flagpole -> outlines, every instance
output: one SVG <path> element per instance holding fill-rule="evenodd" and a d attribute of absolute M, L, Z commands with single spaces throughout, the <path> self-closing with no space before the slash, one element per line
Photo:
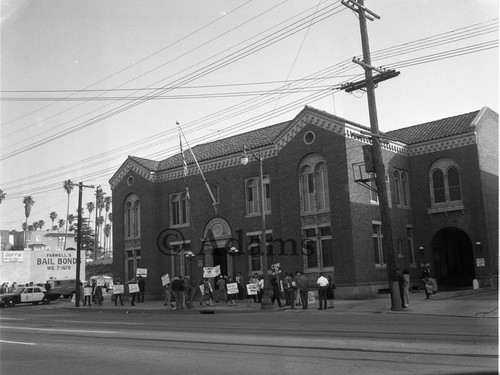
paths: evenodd
<path fill-rule="evenodd" d="M 209 185 L 199 164 L 198 161 L 183 132 L 179 122 L 175 122 L 179 126 L 180 133 L 184 139 L 188 147 L 200 173 L 202 177 L 212 200 L 212 204 L 216 214 L 217 212 L 217 203 L 212 191 L 211 190 Z"/>

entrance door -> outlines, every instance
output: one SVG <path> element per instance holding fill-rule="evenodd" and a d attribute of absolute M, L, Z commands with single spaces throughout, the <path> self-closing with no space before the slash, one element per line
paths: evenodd
<path fill-rule="evenodd" d="M 228 275 L 228 267 L 227 256 L 227 252 L 225 248 L 215 248 L 213 251 L 213 266 L 215 266 L 219 265 L 221 270 L 221 274 L 224 275 Z"/>
<path fill-rule="evenodd" d="M 432 242 L 434 270 L 430 269 L 438 281 L 438 285 L 445 288 L 468 287 L 472 287 L 472 281 L 475 277 L 473 249 L 471 240 L 466 233 L 461 230 L 454 228 L 448 228 L 440 231 L 435 235 Z"/>

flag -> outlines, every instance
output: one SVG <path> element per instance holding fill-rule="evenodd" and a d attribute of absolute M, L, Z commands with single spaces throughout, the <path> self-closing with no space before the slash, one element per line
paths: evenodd
<path fill-rule="evenodd" d="M 183 148 L 182 145 L 182 141 L 181 134 L 179 131 L 180 150 L 182 159 L 183 167 L 184 181 L 186 193 L 186 197 L 189 201 L 190 197 L 189 190 L 187 183 L 188 168 L 186 160 L 184 156 Z"/>

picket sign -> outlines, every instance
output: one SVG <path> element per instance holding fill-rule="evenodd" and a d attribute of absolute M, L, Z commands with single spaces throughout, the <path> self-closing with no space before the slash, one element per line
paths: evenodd
<path fill-rule="evenodd" d="M 124 285 L 122 284 L 115 285 L 117 284 L 113 285 L 113 294 L 124 294 Z"/>
<path fill-rule="evenodd" d="M 129 293 L 137 293 L 139 292 L 139 288 L 137 283 L 132 283 L 128 284 L 129 289 Z"/>
<path fill-rule="evenodd" d="M 247 294 L 250 295 L 257 295 L 258 293 L 258 285 L 256 284 L 248 284 L 246 285 L 247 289 Z"/>

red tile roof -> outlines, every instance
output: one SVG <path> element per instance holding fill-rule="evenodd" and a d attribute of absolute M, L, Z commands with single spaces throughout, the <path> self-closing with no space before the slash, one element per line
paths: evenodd
<path fill-rule="evenodd" d="M 417 125 L 391 131 L 384 133 L 389 137 L 400 141 L 409 145 L 432 140 L 470 132 L 474 130 L 474 126 L 471 125 L 479 112 L 480 111 L 476 111 L 464 114 L 433 121 Z"/>
<path fill-rule="evenodd" d="M 199 162 L 242 152 L 244 145 L 253 149 L 273 144 L 277 138 L 293 120 L 269 126 L 193 147 L 192 149 Z M 413 144 L 470 132 L 474 130 L 472 123 L 479 111 L 468 113 L 383 133 L 389 137 L 409 145 Z M 156 161 L 132 156 L 128 157 L 149 170 L 158 172 L 178 168 L 183 165 L 180 153 L 160 161 Z M 191 165 L 195 162 L 190 151 L 186 148 L 184 154 L 187 164 Z M 329 116 L 334 116 L 326 112 L 307 106 L 304 110 L 311 110 Z M 370 128 L 336 117 L 336 118 L 366 130 Z"/>
<path fill-rule="evenodd" d="M 288 124 L 289 121 L 277 124 L 233 136 L 215 141 L 195 146 L 192 149 L 198 162 L 225 156 L 243 151 L 243 145 L 253 149 L 273 144 L 276 138 Z M 179 168 L 182 164 L 182 159 L 179 151 L 179 153 L 159 162 L 157 172 L 174 168 Z M 191 164 L 195 162 L 190 150 L 184 148 L 184 154 L 187 164 Z"/>

